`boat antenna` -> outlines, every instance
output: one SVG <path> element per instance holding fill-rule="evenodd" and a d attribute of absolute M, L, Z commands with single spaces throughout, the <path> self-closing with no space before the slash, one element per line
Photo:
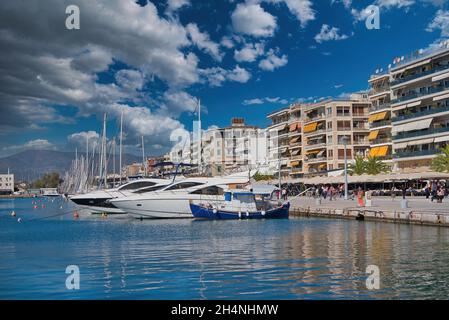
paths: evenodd
<path fill-rule="evenodd" d="M 122 150 L 123 132 L 123 110 L 121 111 L 120 126 L 120 139 L 119 156 L 119 166 L 120 180 L 119 184 L 121 185 L 122 181 Z"/>

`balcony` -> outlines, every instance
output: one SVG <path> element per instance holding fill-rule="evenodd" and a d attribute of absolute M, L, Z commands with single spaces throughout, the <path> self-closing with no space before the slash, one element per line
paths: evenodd
<path fill-rule="evenodd" d="M 398 133 L 397 135 L 393 136 L 393 140 L 396 140 L 408 138 L 422 136 L 440 133 L 449 132 L 449 127 L 440 127 L 442 128 L 437 128 L 429 129 L 413 132 L 408 132 Z"/>
<path fill-rule="evenodd" d="M 403 78 L 393 80 L 392 82 L 391 80 L 391 86 L 393 86 L 422 77 L 441 71 L 449 69 L 449 63 L 448 65 L 440 66 L 430 70 L 417 74 L 407 76 Z"/>
<path fill-rule="evenodd" d="M 306 157 L 305 162 L 309 163 L 320 162 L 325 162 L 327 161 L 327 157 L 325 156 L 320 157 L 308 158 L 307 159 Z"/>
<path fill-rule="evenodd" d="M 449 86 L 445 86 L 443 85 L 441 86 L 434 87 L 421 91 L 423 92 L 415 92 L 402 97 L 400 97 L 396 99 L 391 102 L 393 104 L 397 103 L 402 102 L 416 98 L 422 97 L 428 95 L 444 91 L 449 89 Z"/>
<path fill-rule="evenodd" d="M 391 120 L 383 120 L 385 121 L 372 122 L 371 124 L 371 128 L 376 128 L 386 126 L 390 126 L 392 124 Z"/>
<path fill-rule="evenodd" d="M 324 148 L 328 145 L 327 144 L 326 142 L 321 142 L 317 143 L 307 143 L 309 144 L 305 146 L 305 149 L 315 149 Z"/>
<path fill-rule="evenodd" d="M 370 141 L 370 145 L 379 145 L 383 144 L 392 143 L 392 138 L 390 137 L 384 137 L 386 138 L 381 138 L 373 140 Z"/>
<path fill-rule="evenodd" d="M 353 112 L 352 116 L 355 117 L 368 117 L 368 113 L 364 112 Z"/>
<path fill-rule="evenodd" d="M 324 129 L 320 129 L 306 133 L 303 134 L 306 136 L 311 136 L 317 134 L 325 134 L 326 132 L 326 130 Z"/>
<path fill-rule="evenodd" d="M 326 119 L 326 115 L 325 114 L 321 114 L 313 117 L 310 117 L 306 116 L 304 122 L 305 123 L 316 121 L 324 120 Z"/>
<path fill-rule="evenodd" d="M 337 127 L 337 131 L 351 131 L 354 130 L 350 127 Z"/>
<path fill-rule="evenodd" d="M 353 145 L 370 145 L 370 141 L 367 139 L 362 139 L 360 140 L 355 140 L 353 141 Z"/>
<path fill-rule="evenodd" d="M 433 108 L 429 110 L 418 112 L 413 113 L 405 115 L 395 117 L 391 120 L 394 122 L 410 119 L 438 113 L 444 112 L 448 112 L 449 111 L 449 107 L 440 107 L 438 108 Z"/>
<path fill-rule="evenodd" d="M 401 152 L 397 152 L 392 156 L 395 158 L 408 158 L 424 156 L 431 156 L 437 154 L 441 152 L 439 149 L 431 149 L 427 150 L 415 151 Z"/>
<path fill-rule="evenodd" d="M 382 110 L 386 109 L 390 109 L 391 106 L 390 103 L 383 103 L 383 104 L 376 106 L 371 106 L 370 108 L 370 112 L 373 112 Z"/>

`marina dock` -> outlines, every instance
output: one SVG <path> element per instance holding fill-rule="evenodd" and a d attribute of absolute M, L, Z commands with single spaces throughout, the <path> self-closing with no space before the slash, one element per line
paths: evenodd
<path fill-rule="evenodd" d="M 374 197 L 370 207 L 363 207 L 357 206 L 356 200 L 347 200 L 339 199 L 331 201 L 327 199 L 322 199 L 319 204 L 315 198 L 300 197 L 291 199 L 291 203 L 290 216 L 333 218 L 357 220 L 386 222 L 393 223 L 410 224 L 449 227 L 449 203 L 446 197 L 442 203 L 432 202 L 428 199 L 422 198 L 408 198 L 408 208 L 401 208 L 401 197 L 397 197 L 393 199 L 386 197 Z"/>

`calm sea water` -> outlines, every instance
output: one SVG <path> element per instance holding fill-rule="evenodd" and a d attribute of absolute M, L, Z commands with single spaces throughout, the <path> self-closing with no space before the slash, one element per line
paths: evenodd
<path fill-rule="evenodd" d="M 38 209 L 33 209 L 32 199 L 0 200 L 0 299 L 245 299 L 365 299 L 394 298 L 447 299 L 449 295 L 449 229 L 440 228 L 351 221 L 303 218 L 299 219 L 255 221 L 219 221 L 163 220 L 152 221 L 120 220 L 85 217 L 75 220 L 72 214 L 60 215 L 73 210 L 60 199 L 52 200 L 42 199 Z M 80 290 L 70 291 L 65 288 L 66 275 L 65 270 L 68 265 L 78 265 L 81 275 Z M 381 290 L 368 290 L 365 285 L 367 265 L 379 265 L 381 280 Z M 8 216 L 12 209 L 17 212 L 16 219 Z M 23 222 L 17 223 L 17 217 L 21 217 Z"/>

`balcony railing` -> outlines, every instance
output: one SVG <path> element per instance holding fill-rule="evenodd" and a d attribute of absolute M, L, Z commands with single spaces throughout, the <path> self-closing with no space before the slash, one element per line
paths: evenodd
<path fill-rule="evenodd" d="M 306 158 L 305 161 L 306 162 L 310 163 L 313 162 L 327 161 L 327 157 L 325 156 L 321 156 L 323 157 Z"/>
<path fill-rule="evenodd" d="M 337 127 L 337 131 L 349 131 L 354 130 L 350 127 Z"/>
<path fill-rule="evenodd" d="M 397 85 L 402 83 L 405 82 L 409 81 L 435 73 L 441 71 L 448 69 L 449 69 L 449 63 L 448 65 L 440 66 L 424 72 L 417 74 L 407 76 L 403 78 L 393 80 L 392 82 L 391 80 L 391 86 Z"/>
<path fill-rule="evenodd" d="M 351 114 L 355 117 L 364 117 L 366 116 L 367 118 L 368 114 L 369 113 L 363 112 L 353 112 L 353 114 Z"/>
<path fill-rule="evenodd" d="M 433 108 L 429 110 L 418 112 L 413 113 L 405 115 L 395 117 L 391 120 L 394 122 L 400 121 L 408 119 L 415 118 L 427 115 L 434 114 L 438 113 L 445 112 L 449 111 L 449 107 L 441 107 L 437 108 Z"/>
<path fill-rule="evenodd" d="M 385 109 L 389 109 L 391 107 L 390 103 L 383 103 L 383 104 L 376 106 L 372 106 L 370 107 L 370 111 L 372 112 Z"/>
<path fill-rule="evenodd" d="M 442 86 L 432 87 L 423 91 L 424 92 L 416 92 L 396 99 L 391 102 L 392 104 L 401 102 L 405 101 L 424 96 L 435 93 L 441 92 L 446 90 L 449 89 L 449 86 L 443 86 L 445 85 Z"/>
<path fill-rule="evenodd" d="M 449 132 L 449 127 L 443 127 L 439 128 L 433 128 L 420 131 L 412 132 L 408 132 L 398 133 L 397 135 L 393 136 L 393 140 L 397 140 L 407 138 L 421 136 L 434 134 L 446 132 Z"/>
<path fill-rule="evenodd" d="M 322 134 L 326 133 L 326 130 L 324 129 L 321 129 L 313 131 L 305 133 L 304 134 L 304 135 L 309 136 L 313 135 L 314 134 Z"/>
<path fill-rule="evenodd" d="M 370 142 L 367 138 L 366 140 L 362 139 L 363 140 L 355 140 L 353 141 L 353 145 L 369 145 L 370 143 Z"/>
<path fill-rule="evenodd" d="M 313 117 L 305 117 L 305 121 L 303 122 L 309 122 L 318 121 L 326 118 L 326 115 L 325 114 L 321 114 Z"/>
<path fill-rule="evenodd" d="M 437 154 L 441 152 L 439 149 L 430 149 L 428 150 L 415 151 L 403 152 L 397 152 L 392 156 L 395 158 L 400 158 L 417 157 L 422 156 L 433 155 Z"/>
<path fill-rule="evenodd" d="M 388 126 L 392 124 L 391 120 L 383 120 L 385 121 L 373 122 L 371 124 L 371 128 L 376 128 L 384 126 Z"/>
<path fill-rule="evenodd" d="M 373 145 L 381 144 L 390 143 L 392 142 L 392 138 L 390 137 L 385 137 L 387 138 L 383 138 L 372 140 L 371 139 L 370 144 Z"/>

